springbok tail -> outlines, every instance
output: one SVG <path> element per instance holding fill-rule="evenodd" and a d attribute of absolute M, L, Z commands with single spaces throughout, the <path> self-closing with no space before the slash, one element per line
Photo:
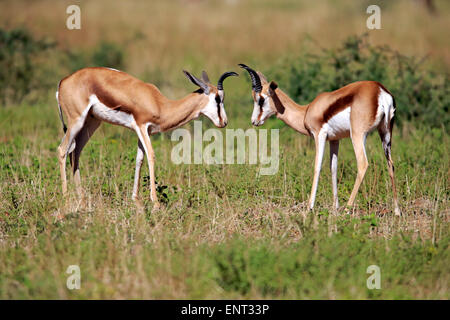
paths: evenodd
<path fill-rule="evenodd" d="M 63 130 L 65 134 L 67 131 L 67 127 L 65 123 L 63 118 L 61 106 L 59 102 L 59 92 L 60 82 L 58 85 L 58 90 L 56 92 L 56 99 L 58 103 L 59 112 L 59 116 L 63 126 Z"/>
<path fill-rule="evenodd" d="M 392 136 L 392 132 L 394 123 L 394 119 L 396 108 L 396 102 L 394 97 L 392 95 L 392 106 L 390 110 L 390 119 L 389 128 Z"/>

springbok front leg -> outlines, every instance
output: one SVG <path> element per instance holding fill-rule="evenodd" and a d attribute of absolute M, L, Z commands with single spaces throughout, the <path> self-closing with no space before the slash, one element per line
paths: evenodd
<path fill-rule="evenodd" d="M 155 174 L 154 164 L 155 160 L 154 150 L 153 150 L 148 132 L 146 125 L 141 125 L 138 129 L 140 141 L 141 139 L 147 156 L 148 164 L 149 168 L 151 192 L 151 200 L 154 204 L 154 208 L 157 209 L 160 207 L 157 197 L 156 189 Z"/>
<path fill-rule="evenodd" d="M 138 140 L 138 145 L 136 158 L 136 162 L 135 173 L 133 191 L 132 196 L 132 200 L 137 202 L 139 194 L 140 177 L 140 173 L 144 157 L 144 153 L 145 151 L 143 146 L 140 140 Z"/>
<path fill-rule="evenodd" d="M 312 210 L 314 206 L 315 200 L 318 184 L 322 163 L 325 146 L 326 142 L 327 134 L 324 130 L 320 130 L 315 139 L 316 152 L 315 161 L 315 165 L 313 182 L 309 202 L 308 207 Z"/>
<path fill-rule="evenodd" d="M 334 141 L 330 141 L 330 166 L 332 177 L 333 200 L 334 209 L 337 210 L 339 207 L 338 195 L 337 178 L 337 168 L 338 158 L 339 144 L 339 140 L 332 140 Z"/>
<path fill-rule="evenodd" d="M 348 208 L 349 207 L 353 206 L 354 201 L 357 194 L 360 186 L 364 178 L 366 171 L 368 167 L 368 163 L 365 148 L 365 144 L 367 133 L 359 134 L 352 133 L 352 141 L 356 157 L 357 163 L 357 175 L 353 189 L 347 204 Z"/>

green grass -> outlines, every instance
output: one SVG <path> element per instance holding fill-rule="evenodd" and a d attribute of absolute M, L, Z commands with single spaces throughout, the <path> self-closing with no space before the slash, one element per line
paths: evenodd
<path fill-rule="evenodd" d="M 263 128 L 280 128 L 280 167 L 277 175 L 256 177 L 258 165 L 174 165 L 170 160 L 171 147 L 170 133 L 153 137 L 153 144 L 156 151 L 156 172 L 160 199 L 165 203 L 162 210 L 152 211 L 147 178 L 143 176 L 141 193 L 145 208 L 137 208 L 131 200 L 136 144 L 134 132 L 104 124 L 87 145 L 81 157 L 81 175 L 87 198 L 87 209 L 78 208 L 77 197 L 71 191 L 65 219 L 58 221 L 54 217 L 64 208 L 56 152 L 62 134 L 55 104 L 0 108 L 0 299 L 61 298 L 195 298 L 290 298 L 354 299 L 403 298 L 448 299 L 449 275 L 448 193 L 449 169 L 448 136 L 445 129 L 420 129 L 408 123 L 394 131 L 393 150 L 402 217 L 394 217 L 391 210 L 392 195 L 385 161 L 377 134 L 368 137 L 367 150 L 370 166 L 357 199 L 357 206 L 353 215 L 335 214 L 331 209 L 332 199 L 327 154 L 319 186 L 316 211 L 310 213 L 304 208 L 311 185 L 314 150 L 312 139 L 297 134 L 273 118 Z M 231 128 L 250 128 L 251 100 L 231 80 L 227 102 Z M 339 163 L 339 192 L 341 205 L 349 197 L 357 169 L 349 139 L 342 142 Z M 73 263 L 81 267 L 81 289 L 71 291 L 66 288 L 66 268 Z M 373 263 L 381 268 L 381 290 L 368 290 L 366 268 Z M 203 118 L 204 128 L 211 127 L 209 120 Z M 73 191 L 73 183 L 69 178 L 69 190 Z M 149 176 L 145 166 L 142 175 Z"/>

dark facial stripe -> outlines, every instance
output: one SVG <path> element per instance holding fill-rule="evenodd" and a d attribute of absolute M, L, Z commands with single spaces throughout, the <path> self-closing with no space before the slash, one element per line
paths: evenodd
<path fill-rule="evenodd" d="M 222 124 L 222 119 L 220 109 L 220 102 L 221 104 L 220 96 L 217 94 L 216 93 L 215 99 L 217 106 L 217 110 L 220 124 L 221 122 Z"/>
<path fill-rule="evenodd" d="M 260 100 L 259 98 L 258 104 L 262 109 L 263 106 L 265 101 L 264 97 L 260 95 Z"/>
<path fill-rule="evenodd" d="M 258 116 L 257 121 L 261 121 L 260 120 L 263 114 L 263 107 L 265 100 L 263 96 L 261 95 L 259 95 L 259 99 L 258 104 L 260 108 L 260 112 Z"/>

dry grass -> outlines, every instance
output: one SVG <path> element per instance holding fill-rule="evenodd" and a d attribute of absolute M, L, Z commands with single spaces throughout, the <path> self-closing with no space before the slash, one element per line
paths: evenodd
<path fill-rule="evenodd" d="M 5 143 L 1 147 L 0 220 L 0 297 L 5 298 L 148 298 L 152 299 L 219 298 L 448 298 L 449 279 L 443 268 L 448 262 L 448 138 L 410 128 L 405 131 L 415 133 L 407 138 L 395 133 L 394 159 L 397 164 L 397 175 L 403 216 L 399 218 L 392 215 L 389 180 L 378 138 L 374 135 L 368 140 L 369 170 L 352 216 L 331 211 L 330 173 L 324 169 L 319 187 L 317 211 L 307 212 L 304 201 L 308 198 L 311 175 L 309 168 L 315 153 L 308 139 L 291 132 L 281 135 L 281 151 L 284 155 L 277 175 L 254 179 L 258 167 L 245 165 L 204 166 L 174 165 L 169 159 L 172 143 L 165 137 L 154 138 L 157 160 L 157 184 L 169 186 L 165 190 L 168 200 L 161 210 L 152 210 L 146 182 L 142 189 L 143 206 L 136 206 L 131 201 L 135 138 L 133 133 L 105 125 L 88 144 L 81 159 L 82 177 L 87 197 L 87 207 L 81 208 L 73 192 L 66 205 L 61 197 L 55 150 L 60 130 L 54 106 L 44 106 L 40 109 L 25 107 L 10 113 L 12 107 L 2 111 Z M 339 181 L 341 203 L 349 196 L 356 170 L 350 142 L 341 145 Z M 383 290 L 375 293 L 365 288 L 365 268 L 371 264 L 379 264 L 383 271 Z M 66 269 L 71 263 L 80 265 L 82 272 L 82 290 L 70 291 L 65 288 Z M 7 125 L 23 117 L 34 118 L 32 131 L 25 125 Z M 227 263 L 248 275 L 231 279 Z M 63 211 L 67 215 L 59 223 L 54 217 Z M 296 269 L 286 269 L 293 263 L 299 264 Z M 280 269 L 275 273 L 267 272 L 267 268 Z M 244 118 L 235 125 L 246 126 Z M 259 258 L 269 264 L 258 265 Z M 318 283 L 328 283 L 325 289 Z"/>

